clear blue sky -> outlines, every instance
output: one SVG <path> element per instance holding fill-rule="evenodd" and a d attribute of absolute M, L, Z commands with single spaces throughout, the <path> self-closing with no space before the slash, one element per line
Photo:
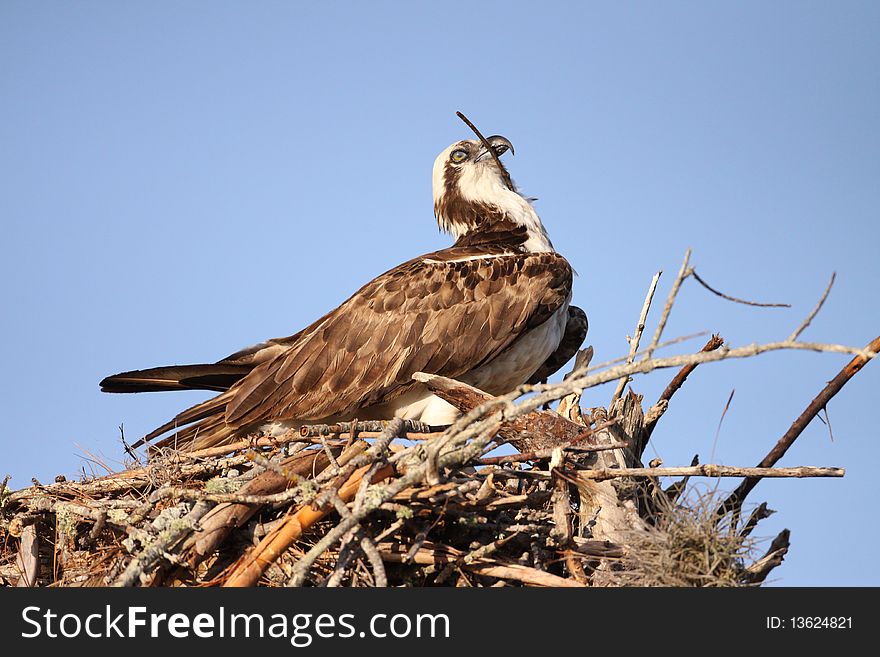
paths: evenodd
<path fill-rule="evenodd" d="M 728 3 L 306 2 L 6 2 L 0 5 L 0 179 L 2 343 L 0 474 L 11 473 L 14 487 L 76 473 L 86 450 L 114 463 L 121 459 L 117 425 L 133 439 L 200 398 L 199 394 L 115 396 L 99 393 L 97 382 L 111 372 L 163 364 L 210 361 L 265 338 L 290 334 L 332 307 L 373 276 L 408 258 L 449 244 L 432 219 L 430 172 L 436 153 L 469 133 L 453 113 L 462 109 L 487 133 L 503 133 L 517 146 L 508 166 L 524 192 L 532 195 L 556 245 L 579 272 L 573 301 L 588 311 L 597 362 L 624 354 L 649 280 L 657 268 L 665 271 L 659 294 L 664 298 L 686 247 L 694 247 L 693 263 L 709 282 L 736 296 L 793 303 L 792 310 L 762 310 L 729 304 L 687 282 L 666 335 L 719 330 L 734 346 L 786 337 L 812 307 L 833 270 L 839 278 L 829 302 L 803 338 L 863 345 L 879 333 L 877 234 L 880 203 L 880 7 L 877 3 L 749 2 Z M 880 363 L 871 363 L 829 406 L 834 441 L 820 421 L 810 426 L 781 464 L 844 466 L 846 479 L 762 481 L 750 500 L 767 501 L 778 513 L 762 524 L 762 536 L 791 527 L 793 548 L 775 577 L 784 585 L 878 585 L 875 485 L 880 449 L 876 424 Z M 654 448 L 667 465 L 687 464 L 696 452 L 706 462 L 753 466 L 847 359 L 843 356 L 789 353 L 702 367 L 677 396 L 656 433 Z M 673 373 L 664 371 L 636 381 L 636 388 L 653 400 Z M 736 393 L 711 456 L 719 418 L 732 388 Z M 611 388 L 588 392 L 587 405 L 606 404 Z"/>

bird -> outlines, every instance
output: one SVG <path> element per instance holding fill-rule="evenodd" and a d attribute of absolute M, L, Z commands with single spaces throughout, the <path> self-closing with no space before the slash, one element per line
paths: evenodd
<path fill-rule="evenodd" d="M 417 371 L 456 379 L 494 395 L 506 393 L 523 383 L 544 381 L 574 356 L 586 336 L 588 324 L 585 312 L 571 303 L 574 272 L 568 261 L 556 251 L 531 199 L 518 191 L 500 157 L 515 148 L 506 137 L 495 135 L 487 138 L 458 140 L 438 154 L 432 170 L 433 208 L 438 227 L 453 237 L 453 245 L 413 258 L 370 280 L 339 306 L 294 335 L 266 340 L 210 364 L 178 365 L 123 372 L 102 379 L 101 391 L 115 393 L 204 389 L 220 393 L 185 410 L 138 441 L 137 445 L 161 438 L 154 446 L 173 445 L 180 450 L 194 450 L 223 445 L 253 434 L 276 436 L 306 424 L 401 417 L 437 426 L 452 424 L 460 412 L 412 378 Z"/>

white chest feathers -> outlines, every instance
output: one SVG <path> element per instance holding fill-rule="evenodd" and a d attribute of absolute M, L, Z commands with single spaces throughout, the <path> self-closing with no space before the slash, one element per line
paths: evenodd
<path fill-rule="evenodd" d="M 494 395 L 506 393 L 529 379 L 546 361 L 556 350 L 564 334 L 568 318 L 568 301 L 565 302 L 547 322 L 520 336 L 504 351 L 491 361 L 462 377 L 463 381 Z"/>

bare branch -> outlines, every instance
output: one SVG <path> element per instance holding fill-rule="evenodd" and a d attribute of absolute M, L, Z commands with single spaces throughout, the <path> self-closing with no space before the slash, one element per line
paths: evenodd
<path fill-rule="evenodd" d="M 690 476 L 721 477 L 752 477 L 785 478 L 844 477 L 845 470 L 841 468 L 804 466 L 785 468 L 774 468 L 768 467 L 746 468 L 709 464 L 694 466 L 668 467 L 628 468 L 603 468 L 577 471 L 576 479 L 601 481 L 618 478 L 629 477 Z"/>
<path fill-rule="evenodd" d="M 662 334 L 664 330 L 682 282 L 689 276 L 692 270 L 688 266 L 692 251 L 689 247 L 686 251 L 681 267 L 668 296 L 658 324 L 650 344 L 646 351 L 645 358 L 646 360 L 651 358 L 660 341 Z"/>
<path fill-rule="evenodd" d="M 663 271 L 658 271 L 653 277 L 648 289 L 633 336 L 629 340 L 630 349 L 629 354 L 625 362 L 632 363 L 638 350 L 642 334 L 644 330 L 647 317 L 658 282 Z M 613 406 L 614 402 L 619 399 L 625 387 L 629 380 L 629 377 L 622 377 L 619 381 L 617 387 L 612 396 L 609 407 Z"/>
<path fill-rule="evenodd" d="M 836 272 L 833 272 L 829 282 L 821 297 L 814 308 L 801 324 L 788 338 L 789 341 L 795 341 L 811 323 L 823 306 L 828 297 L 836 277 Z"/>
<path fill-rule="evenodd" d="M 696 368 L 698 364 L 691 364 L 683 367 L 666 387 L 658 400 L 670 401 L 672 397 L 681 387 L 689 376 Z M 723 346 L 724 342 L 723 338 L 717 334 L 713 334 L 711 338 L 701 350 L 701 352 L 708 352 L 716 350 Z"/>
<path fill-rule="evenodd" d="M 731 296 L 717 290 L 704 281 L 697 273 L 695 269 L 691 269 L 691 274 L 697 282 L 701 284 L 705 289 L 722 298 L 729 301 L 755 307 L 779 307 L 790 308 L 791 304 L 781 303 L 761 303 L 742 299 Z"/>
<path fill-rule="evenodd" d="M 725 417 L 730 408 L 733 399 L 735 394 L 735 389 L 732 389 L 725 405 L 722 411 L 713 441 L 710 456 L 710 460 L 714 460 L 715 452 L 723 423 Z"/>
<path fill-rule="evenodd" d="M 657 410 L 650 417 L 646 417 L 645 427 L 646 437 L 645 444 L 656 426 L 657 422 L 666 410 L 666 408 L 673 395 L 678 391 L 697 366 L 697 364 L 690 364 L 683 367 L 676 375 L 663 391 L 658 400 L 650 410 Z M 701 350 L 701 352 L 707 352 L 716 350 L 723 346 L 724 342 L 720 335 L 714 334 Z"/>

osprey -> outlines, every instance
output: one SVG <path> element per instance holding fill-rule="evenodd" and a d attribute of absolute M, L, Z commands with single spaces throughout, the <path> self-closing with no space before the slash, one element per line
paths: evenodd
<path fill-rule="evenodd" d="M 260 432 L 276 435 L 305 423 L 402 417 L 441 426 L 453 422 L 459 412 L 411 378 L 418 371 L 452 377 L 497 396 L 523 383 L 541 381 L 564 365 L 580 346 L 587 332 L 586 315 L 571 305 L 573 269 L 555 250 L 530 200 L 517 192 L 499 156 L 514 147 L 505 137 L 493 136 L 485 140 L 459 140 L 437 156 L 433 170 L 434 213 L 440 227 L 455 238 L 453 246 L 407 261 L 367 283 L 341 305 L 294 335 L 270 340 L 235 353 L 213 364 L 162 367 L 116 374 L 101 381 L 102 391 L 119 393 L 189 389 L 213 390 L 222 393 L 185 411 L 144 437 L 140 443 L 168 434 L 160 444 L 172 443 L 181 449 L 199 449 L 225 443 L 237 437 Z"/>

